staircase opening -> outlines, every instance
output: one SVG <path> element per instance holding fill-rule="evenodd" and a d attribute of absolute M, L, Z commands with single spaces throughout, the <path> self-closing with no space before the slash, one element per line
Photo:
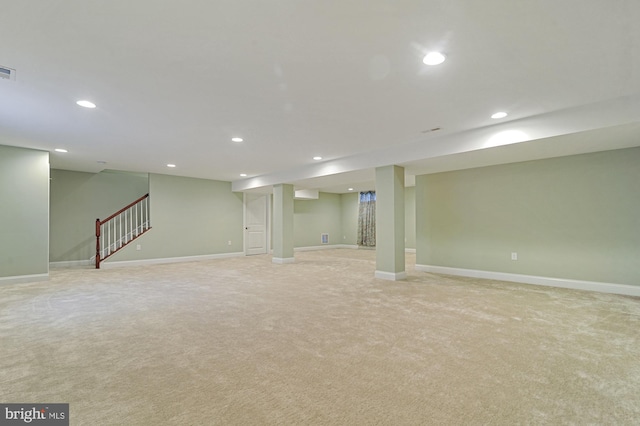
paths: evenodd
<path fill-rule="evenodd" d="M 96 246 L 95 265 L 96 269 L 100 269 L 100 263 L 132 242 L 151 229 L 149 211 L 149 194 L 147 194 L 102 220 L 96 219 L 95 227 L 96 239 Z"/>

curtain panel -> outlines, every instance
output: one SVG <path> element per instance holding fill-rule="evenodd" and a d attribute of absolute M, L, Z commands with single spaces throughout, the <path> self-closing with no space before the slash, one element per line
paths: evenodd
<path fill-rule="evenodd" d="M 376 196 L 375 191 L 370 191 L 366 192 L 360 192 L 359 212 L 358 221 L 357 243 L 359 246 L 372 247 L 376 247 Z"/>

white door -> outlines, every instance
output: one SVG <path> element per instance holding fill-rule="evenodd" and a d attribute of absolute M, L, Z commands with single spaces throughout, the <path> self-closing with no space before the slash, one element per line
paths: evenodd
<path fill-rule="evenodd" d="M 245 255 L 267 254 L 267 204 L 268 196 L 263 194 L 256 194 L 244 193 L 245 217 Z"/>

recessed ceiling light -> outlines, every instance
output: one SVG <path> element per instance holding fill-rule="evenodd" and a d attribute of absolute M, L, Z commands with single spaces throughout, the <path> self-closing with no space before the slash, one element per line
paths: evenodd
<path fill-rule="evenodd" d="M 235 137 L 231 139 L 233 142 L 243 142 L 243 139 L 239 137 Z"/>
<path fill-rule="evenodd" d="M 62 149 L 59 148 L 54 150 L 57 152 L 62 153 L 66 153 L 69 152 L 65 149 Z"/>
<path fill-rule="evenodd" d="M 506 117 L 508 114 L 505 112 L 495 112 L 491 117 L 491 118 L 496 119 L 498 119 Z"/>
<path fill-rule="evenodd" d="M 85 100 L 80 100 L 76 102 L 77 104 L 78 105 L 87 108 L 96 108 L 96 105 L 92 102 Z"/>
<path fill-rule="evenodd" d="M 167 167 L 171 168 L 175 168 L 177 166 L 174 164 L 167 164 Z"/>
<path fill-rule="evenodd" d="M 348 188 L 348 191 L 352 191 L 355 189 L 353 188 Z"/>
<path fill-rule="evenodd" d="M 314 160 L 318 161 L 323 159 L 322 158 L 321 156 L 314 156 L 313 159 Z"/>
<path fill-rule="evenodd" d="M 245 173 L 241 173 L 240 175 L 241 177 L 245 177 L 248 175 Z"/>
<path fill-rule="evenodd" d="M 430 52 L 424 57 L 423 62 L 424 64 L 432 66 L 432 65 L 436 65 L 440 64 L 444 62 L 446 58 L 442 53 L 438 52 Z"/>

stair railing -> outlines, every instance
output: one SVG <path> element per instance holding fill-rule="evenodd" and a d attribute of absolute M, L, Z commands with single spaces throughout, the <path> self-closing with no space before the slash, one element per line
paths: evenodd
<path fill-rule="evenodd" d="M 149 194 L 146 194 L 103 220 L 97 219 L 95 224 L 96 242 L 96 246 L 95 265 L 96 269 L 100 269 L 100 263 L 139 237 L 150 229 L 149 202 Z"/>

